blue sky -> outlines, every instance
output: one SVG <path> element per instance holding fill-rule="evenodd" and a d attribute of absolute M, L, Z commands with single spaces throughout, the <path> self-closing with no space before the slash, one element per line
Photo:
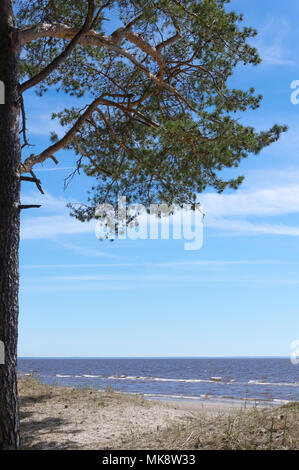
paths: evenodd
<path fill-rule="evenodd" d="M 291 82 L 299 79 L 298 45 L 299 37 L 299 3 L 295 0 L 232 0 L 230 7 L 245 14 L 245 23 L 258 28 L 259 34 L 254 41 L 264 61 L 260 66 L 237 70 L 232 80 L 233 85 L 242 88 L 253 86 L 264 95 L 261 109 L 241 115 L 241 121 L 265 130 L 276 122 L 289 125 L 289 130 L 279 142 L 242 162 L 238 170 L 230 170 L 227 175 L 243 174 L 246 178 L 240 190 L 217 195 L 209 191 L 200 196 L 205 212 L 203 248 L 197 251 L 185 251 L 183 240 L 121 240 L 99 242 L 94 233 L 94 223 L 83 224 L 69 217 L 65 204 L 70 201 L 84 201 L 91 182 L 83 175 L 76 177 L 65 192 L 63 186 L 64 179 L 72 170 L 75 159 L 71 152 L 60 151 L 57 155 L 59 167 L 48 161 L 35 171 L 42 180 L 46 196 L 41 196 L 29 183 L 23 182 L 23 202 L 41 202 L 42 208 L 22 212 L 22 238 L 20 256 L 21 281 L 19 356 L 139 356 L 289 356 L 291 342 L 299 338 L 298 290 L 299 286 L 299 106 L 291 103 Z M 37 152 L 48 146 L 50 130 L 60 131 L 55 121 L 50 120 L 50 114 L 73 102 L 70 98 L 52 93 L 40 99 L 30 90 L 25 96 L 30 141 L 37 146 L 31 151 Z"/>

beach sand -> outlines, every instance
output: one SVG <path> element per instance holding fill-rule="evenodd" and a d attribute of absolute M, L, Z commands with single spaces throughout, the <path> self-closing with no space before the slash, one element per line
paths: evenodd
<path fill-rule="evenodd" d="M 187 449 L 272 448 L 293 449 L 299 446 L 298 418 L 299 410 L 298 404 L 271 408 L 257 407 L 229 401 L 153 401 L 137 395 L 121 394 L 109 389 L 105 391 L 42 385 L 31 377 L 19 378 L 19 385 L 21 420 L 22 447 L 26 449 Z"/>

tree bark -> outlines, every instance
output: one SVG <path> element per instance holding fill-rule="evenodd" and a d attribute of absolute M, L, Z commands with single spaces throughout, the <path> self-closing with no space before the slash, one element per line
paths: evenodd
<path fill-rule="evenodd" d="M 14 29 L 14 20 L 11 0 L 0 0 L 0 80 L 5 84 L 5 104 L 0 104 L 0 339 L 5 345 L 5 364 L 0 366 L 0 449 L 18 449 L 20 444 L 18 402 L 16 373 L 17 361 L 18 313 L 18 291 L 19 285 L 18 262 L 20 220 L 20 179 L 19 170 L 21 154 L 19 135 L 19 118 L 20 110 L 18 96 L 18 73 L 19 51 L 18 36 Z"/>

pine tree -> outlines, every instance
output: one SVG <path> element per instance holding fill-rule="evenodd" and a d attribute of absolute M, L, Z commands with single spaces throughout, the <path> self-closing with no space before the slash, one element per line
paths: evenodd
<path fill-rule="evenodd" d="M 239 122 L 240 112 L 259 107 L 261 98 L 252 87 L 247 90 L 231 89 L 227 83 L 238 65 L 258 65 L 260 61 L 257 51 L 247 43 L 257 32 L 253 29 L 242 25 L 243 16 L 227 10 L 228 0 L 31 0 L 0 0 L 0 80 L 5 84 L 5 104 L 1 104 L 0 137 L 0 340 L 5 343 L 6 362 L 0 368 L 0 448 L 18 448 L 20 443 L 16 375 L 17 345 L 19 213 L 25 207 L 20 205 L 20 186 L 23 179 L 42 187 L 34 172 L 34 166 L 51 158 L 57 164 L 56 153 L 63 148 L 73 152 L 78 172 L 81 167 L 94 183 L 88 197 L 88 205 L 72 208 L 72 214 L 83 221 L 93 218 L 95 206 L 104 202 L 114 204 L 119 195 L 125 195 L 128 202 L 179 204 L 194 204 L 201 192 L 209 186 L 220 192 L 227 188 L 237 189 L 243 180 L 242 176 L 226 180 L 222 178 L 221 169 L 238 166 L 241 160 L 251 154 L 257 154 L 265 147 L 276 141 L 286 128 L 275 124 L 270 129 L 260 132 Z M 51 88 L 73 97 L 75 106 L 52 115 L 66 128 L 64 137 L 60 139 L 53 133 L 50 146 L 39 154 L 27 154 L 25 92 L 33 87 L 41 97 Z M 86 99 L 86 106 L 76 106 L 76 98 Z M 118 25 L 112 32 L 111 23 Z"/>

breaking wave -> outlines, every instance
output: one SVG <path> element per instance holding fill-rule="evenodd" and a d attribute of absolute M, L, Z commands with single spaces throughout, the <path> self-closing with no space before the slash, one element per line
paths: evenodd
<path fill-rule="evenodd" d="M 106 380 L 125 381 L 125 380 L 130 381 L 155 382 L 162 382 L 185 383 L 209 383 L 232 384 L 252 385 L 267 386 L 280 386 L 295 387 L 299 387 L 299 382 L 268 382 L 261 380 L 250 380 L 247 382 L 239 382 L 234 379 L 224 379 L 221 377 L 212 377 L 205 379 L 170 378 L 164 377 L 142 376 L 124 375 L 110 375 L 112 376 L 98 375 L 85 374 L 79 375 L 68 375 L 56 374 L 56 377 L 61 378 L 97 378 Z"/>
<path fill-rule="evenodd" d="M 250 380 L 249 379 L 248 384 L 253 385 L 262 385 L 279 386 L 286 386 L 299 387 L 299 383 L 295 382 L 287 383 L 288 382 L 275 383 L 269 382 L 265 382 L 261 380 Z"/>

